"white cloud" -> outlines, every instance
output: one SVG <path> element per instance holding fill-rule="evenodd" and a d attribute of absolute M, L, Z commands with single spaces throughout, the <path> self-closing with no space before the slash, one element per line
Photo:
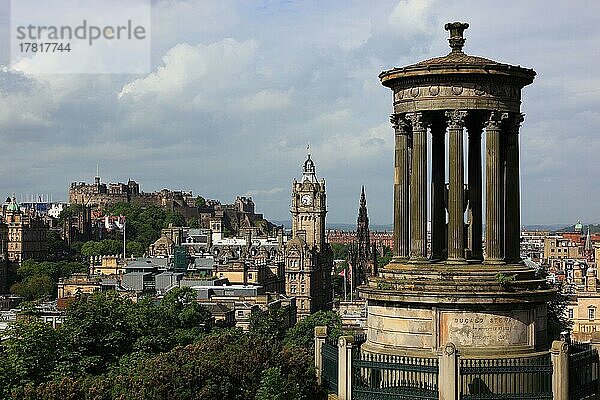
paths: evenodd
<path fill-rule="evenodd" d="M 592 51 L 600 41 L 594 19 L 600 6 L 574 7 L 564 2 L 527 2 L 513 8 L 491 0 L 478 2 L 413 0 L 369 2 L 235 2 L 211 0 L 156 0 L 153 15 L 153 71 L 144 75 L 41 75 L 5 69 L 0 72 L 0 138 L 11 147 L 0 158 L 0 193 L 49 192 L 64 199 L 70 180 L 91 179 L 99 161 L 103 177 L 112 180 L 138 179 L 146 192 L 167 186 L 190 189 L 212 198 L 231 199 L 245 191 L 256 196 L 258 208 L 270 218 L 283 220 L 289 218 L 289 186 L 292 178 L 300 176 L 306 145 L 310 141 L 318 176 L 327 178 L 329 221 L 346 222 L 354 221 L 361 182 L 367 184 L 370 217 L 373 223 L 388 223 L 392 216 L 393 133 L 387 119 L 392 107 L 390 90 L 381 86 L 377 77 L 381 70 L 448 53 L 447 36 L 442 24 L 459 19 L 470 23 L 465 50 L 473 54 L 534 67 L 538 73 L 535 83 L 524 90 L 523 107 L 527 115 L 521 132 L 523 223 L 562 222 L 578 218 L 597 222 L 593 198 L 600 197 L 598 145 L 600 94 L 594 81 L 599 53 Z M 541 7 L 547 10 L 545 24 L 537 24 Z M 574 211 L 561 205 L 575 204 Z"/>
<path fill-rule="evenodd" d="M 279 187 L 275 187 L 273 188 L 264 190 L 262 189 L 250 189 L 245 192 L 244 196 L 254 196 L 258 195 L 265 196 L 269 196 L 277 194 L 284 192 L 284 189 Z"/>

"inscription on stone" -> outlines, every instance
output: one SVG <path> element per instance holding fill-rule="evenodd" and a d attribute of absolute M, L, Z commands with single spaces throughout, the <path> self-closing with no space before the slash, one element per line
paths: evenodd
<path fill-rule="evenodd" d="M 518 312 L 498 314 L 486 313 L 456 312 L 440 312 L 440 336 L 441 344 L 451 342 L 459 346 L 480 347 L 490 347 L 512 345 L 528 345 L 528 329 L 529 321 L 527 312 Z"/>

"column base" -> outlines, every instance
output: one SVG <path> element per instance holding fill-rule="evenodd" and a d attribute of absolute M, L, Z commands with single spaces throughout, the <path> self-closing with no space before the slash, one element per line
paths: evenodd
<path fill-rule="evenodd" d="M 464 258 L 450 258 L 445 261 L 446 264 L 468 264 L 467 260 Z"/>
<path fill-rule="evenodd" d="M 484 259 L 483 264 L 486 265 L 501 265 L 506 264 L 506 261 L 502 259 L 497 260 L 493 259 Z"/>
<path fill-rule="evenodd" d="M 424 257 L 411 257 L 408 261 L 408 263 L 413 264 L 422 264 L 429 263 L 430 261 L 428 258 Z"/>

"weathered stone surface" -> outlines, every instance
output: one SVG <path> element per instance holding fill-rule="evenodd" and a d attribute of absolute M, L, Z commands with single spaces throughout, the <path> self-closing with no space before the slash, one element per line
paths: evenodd
<path fill-rule="evenodd" d="M 474 312 L 442 311 L 440 315 L 440 343 L 452 342 L 459 347 L 502 347 L 518 345 L 523 346 L 533 346 L 534 338 L 530 336 L 529 326 L 532 322 L 530 312 L 526 311 L 498 312 L 491 313 L 487 312 Z"/>

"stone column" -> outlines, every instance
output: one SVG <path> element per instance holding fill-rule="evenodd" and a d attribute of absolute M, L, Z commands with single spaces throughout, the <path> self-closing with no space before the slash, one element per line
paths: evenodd
<path fill-rule="evenodd" d="M 516 114 L 509 120 L 508 129 L 506 129 L 505 154 L 506 166 L 505 177 L 505 262 L 516 263 L 521 261 L 520 252 L 520 193 L 519 170 L 519 133 L 520 125 L 524 119 L 523 114 Z"/>
<path fill-rule="evenodd" d="M 492 264 L 504 262 L 503 239 L 503 230 L 504 226 L 503 219 L 502 185 L 503 181 L 501 165 L 501 136 L 500 138 L 502 120 L 507 118 L 507 114 L 494 111 L 493 110 L 485 124 L 486 132 L 486 229 L 485 233 L 486 245 L 486 253 L 484 263 L 488 263 Z"/>
<path fill-rule="evenodd" d="M 408 124 L 403 120 L 402 116 L 396 115 L 392 115 L 390 119 L 394 128 L 395 134 L 395 171 L 394 178 L 394 257 L 400 260 L 405 260 L 409 258 L 410 254 L 409 229 L 409 147 L 408 139 L 409 131 Z"/>
<path fill-rule="evenodd" d="M 481 140 L 482 126 L 480 122 L 476 121 L 471 121 L 468 126 L 468 171 L 469 201 L 472 213 L 471 228 L 471 253 L 470 258 L 474 260 L 483 261 L 482 240 L 483 233 L 482 216 L 482 173 L 481 150 Z"/>
<path fill-rule="evenodd" d="M 563 341 L 552 341 L 551 356 L 553 370 L 552 377 L 552 382 L 553 400 L 569 400 L 569 382 L 568 349 L 567 343 Z"/>
<path fill-rule="evenodd" d="M 446 247 L 445 233 L 446 227 L 445 192 L 445 135 L 446 125 L 444 120 L 437 120 L 431 125 L 432 143 L 432 170 L 431 199 L 431 260 L 442 260 L 444 257 L 444 250 Z"/>
<path fill-rule="evenodd" d="M 463 131 L 464 122 L 467 115 L 467 111 L 461 111 L 456 110 L 445 112 L 448 119 L 449 141 L 449 183 L 448 206 L 449 219 L 448 228 L 448 261 L 461 263 L 466 261 L 464 253 L 464 171 Z"/>
<path fill-rule="evenodd" d="M 458 400 L 458 380 L 459 376 L 458 369 L 458 353 L 454 344 L 453 343 L 449 343 L 444 346 L 439 355 L 439 372 L 438 376 L 439 384 L 439 400 Z"/>
<path fill-rule="evenodd" d="M 327 326 L 316 326 L 314 329 L 314 347 L 315 365 L 317 380 L 319 384 L 322 384 L 322 371 L 323 367 L 322 360 L 322 347 L 327 337 Z"/>
<path fill-rule="evenodd" d="M 410 260 L 416 262 L 427 261 L 427 134 L 427 126 L 424 121 L 423 116 L 421 112 L 415 112 L 406 114 L 412 125 L 412 167 L 410 179 L 411 219 L 411 243 Z"/>
<path fill-rule="evenodd" d="M 338 400 L 351 400 L 352 394 L 352 348 L 354 340 L 354 336 L 341 336 L 338 340 Z"/>

